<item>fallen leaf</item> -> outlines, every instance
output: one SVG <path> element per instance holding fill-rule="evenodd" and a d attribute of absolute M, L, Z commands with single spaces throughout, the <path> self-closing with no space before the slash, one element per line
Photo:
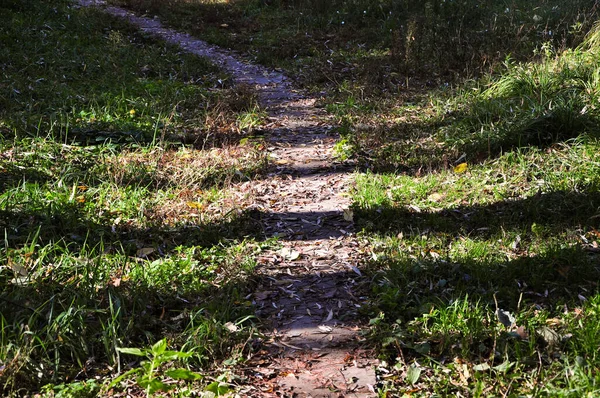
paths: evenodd
<path fill-rule="evenodd" d="M 412 385 L 413 385 L 419 380 L 421 373 L 421 369 L 417 366 L 413 364 L 408 369 L 406 376 L 406 381 Z"/>
<path fill-rule="evenodd" d="M 357 275 L 362 276 L 362 274 L 360 270 L 355 266 L 350 266 L 350 267 Z"/>
<path fill-rule="evenodd" d="M 262 301 L 266 300 L 273 292 L 274 291 L 260 291 L 262 292 L 257 292 L 254 294 L 254 298 L 257 300 Z"/>
<path fill-rule="evenodd" d="M 519 326 L 516 331 L 516 333 L 520 338 L 524 340 L 528 339 L 529 336 L 527 331 L 526 330 L 523 326 Z"/>
<path fill-rule="evenodd" d="M 513 315 L 509 314 L 511 313 L 502 309 L 498 309 L 496 312 L 497 317 L 501 324 L 502 323 L 505 327 L 509 328 L 515 323 L 515 319 Z"/>
<path fill-rule="evenodd" d="M 333 317 L 333 311 L 330 309 L 327 317 L 325 321 L 326 322 L 330 321 Z"/>
<path fill-rule="evenodd" d="M 111 285 L 115 287 L 119 287 L 121 283 L 121 278 L 114 278 L 108 283 Z"/>
<path fill-rule="evenodd" d="M 430 195 L 429 195 L 427 199 L 430 201 L 435 202 L 441 201 L 440 200 L 444 197 L 440 194 L 438 193 L 434 193 Z"/>
<path fill-rule="evenodd" d="M 291 261 L 297 260 L 300 256 L 300 252 L 297 251 L 290 248 L 282 248 L 279 253 L 284 259 Z"/>
<path fill-rule="evenodd" d="M 489 364 L 485 363 L 481 363 L 483 364 L 478 364 L 474 366 L 473 365 L 473 370 L 478 371 L 476 372 L 481 372 L 489 370 L 490 368 Z"/>
<path fill-rule="evenodd" d="M 17 273 L 21 276 L 28 276 L 28 272 L 26 268 L 9 260 L 8 262 L 9 266 L 13 271 L 13 272 Z"/>
<path fill-rule="evenodd" d="M 333 328 L 323 325 L 321 325 L 317 327 L 321 332 L 326 333 L 331 333 L 333 330 Z"/>
<path fill-rule="evenodd" d="M 189 202 L 186 202 L 187 206 L 191 208 L 200 210 L 204 210 L 206 206 L 203 203 L 191 201 L 187 201 Z"/>
<path fill-rule="evenodd" d="M 238 326 L 237 326 L 231 322 L 228 322 L 224 324 L 225 328 L 226 328 L 231 332 L 237 332 L 239 330 Z"/>
<path fill-rule="evenodd" d="M 466 172 L 468 167 L 467 163 L 461 163 L 454 167 L 454 172 L 459 173 L 459 174 L 462 173 Z"/>
<path fill-rule="evenodd" d="M 348 208 L 343 210 L 343 217 L 345 221 L 352 222 L 353 220 L 353 210 Z"/>
<path fill-rule="evenodd" d="M 543 326 L 536 330 L 536 332 L 546 343 L 546 344 L 550 346 L 555 345 L 560 342 L 560 336 L 557 332 L 546 326 Z"/>

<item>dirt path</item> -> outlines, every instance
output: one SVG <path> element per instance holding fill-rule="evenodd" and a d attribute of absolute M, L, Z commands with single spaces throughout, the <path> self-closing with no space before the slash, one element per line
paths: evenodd
<path fill-rule="evenodd" d="M 236 82 L 252 85 L 257 90 L 261 104 L 266 108 L 270 119 L 266 130 L 272 166 L 267 179 L 253 182 L 251 189 L 258 199 L 255 206 L 261 215 L 266 237 L 280 237 L 283 249 L 267 253 L 260 258 L 259 277 L 261 281 L 254 295 L 258 316 L 268 327 L 263 349 L 249 362 L 252 370 L 248 375 L 253 383 L 242 388 L 240 394 L 247 396 L 356 397 L 374 397 L 375 374 L 373 354 L 362 349 L 357 312 L 362 304 L 360 289 L 367 282 L 357 267 L 364 250 L 354 236 L 351 215 L 344 212 L 350 201 L 345 195 L 352 181 L 352 165 L 337 163 L 332 156 L 333 147 L 338 137 L 334 134 L 325 114 L 314 106 L 314 100 L 295 93 L 284 75 L 238 60 L 228 52 L 185 34 L 163 27 L 157 19 L 137 16 L 121 8 L 106 6 L 97 0 L 80 0 L 81 6 L 100 6 L 108 13 L 128 19 L 143 31 L 158 36 L 192 53 L 209 58 L 231 73 Z"/>

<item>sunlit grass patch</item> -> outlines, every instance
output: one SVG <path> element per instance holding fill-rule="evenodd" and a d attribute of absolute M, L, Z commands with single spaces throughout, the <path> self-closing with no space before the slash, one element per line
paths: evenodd
<path fill-rule="evenodd" d="M 470 394 L 481 397 L 490 394 L 572 395 L 595 394 L 598 390 L 596 349 L 600 340 L 594 314 L 598 295 L 598 241 L 600 194 L 598 139 L 584 135 L 577 139 L 544 147 L 522 147 L 475 164 L 469 162 L 406 175 L 369 173 L 356 177 L 354 215 L 366 238 L 371 240 L 375 250 L 370 265 L 374 277 L 371 314 L 380 313 L 373 321 L 373 341 L 379 344 L 389 361 L 384 368 L 390 391 L 394 393 L 418 389 L 425 394 Z M 415 386 L 403 387 L 408 379 Z"/>
<path fill-rule="evenodd" d="M 259 234 L 253 218 L 244 212 L 243 198 L 236 202 L 224 193 L 238 182 L 247 182 L 265 172 L 266 159 L 261 140 L 249 137 L 264 117 L 250 88 L 233 89 L 226 86 L 228 77 L 210 63 L 157 40 L 143 36 L 125 22 L 91 9 L 75 9 L 66 2 L 45 3 L 32 0 L 24 7 L 15 1 L 0 5 L 0 36 L 5 44 L 0 50 L 0 227 L 3 234 L 0 262 L 0 279 L 4 287 L 0 295 L 0 391 L 5 395 L 30 395 L 42 391 L 77 396 L 111 395 L 128 388 L 129 382 L 110 385 L 112 378 L 140 364 L 117 349 L 124 347 L 145 348 L 163 340 L 170 350 L 185 350 L 186 356 L 162 364 L 161 372 L 183 366 L 202 373 L 215 370 L 223 360 L 239 361 L 248 349 L 246 343 L 254 328 L 251 303 L 245 300 L 257 256 L 268 243 L 259 243 L 251 237 Z M 204 390 L 211 380 L 190 380 L 177 383 L 178 394 Z"/>
<path fill-rule="evenodd" d="M 349 135 L 358 153 L 377 170 L 407 170 L 408 174 L 364 174 L 357 177 L 354 212 L 360 227 L 375 247 L 371 266 L 374 277 L 372 311 L 380 314 L 372 320 L 374 338 L 389 361 L 382 370 L 387 376 L 386 388 L 394 394 L 417 390 L 429 394 L 565 396 L 596 395 L 599 390 L 597 347 L 600 341 L 596 318 L 600 271 L 598 264 L 598 239 L 600 199 L 598 160 L 595 30 L 579 48 L 558 54 L 546 53 L 538 63 L 509 65 L 504 75 L 476 85 L 421 106 L 438 111 L 393 131 L 388 144 L 369 146 L 367 134 Z M 424 145 L 415 146 L 415 135 Z"/>
<path fill-rule="evenodd" d="M 265 169 L 267 160 L 261 145 L 257 144 L 207 150 L 198 150 L 189 148 L 169 149 L 165 150 L 159 147 L 141 151 L 135 149 L 121 152 L 106 159 L 103 165 L 99 166 L 98 179 L 104 182 L 119 185 L 136 185 L 145 186 L 151 189 L 178 188 L 201 189 L 213 186 L 219 187 L 228 186 L 233 182 L 248 180 L 260 175 Z"/>
<path fill-rule="evenodd" d="M 509 65 L 504 75 L 477 92 L 469 94 L 455 102 L 456 109 L 455 124 L 451 124 L 444 132 L 448 143 L 465 151 L 474 158 L 482 155 L 493 156 L 498 153 L 515 147 L 532 145 L 547 146 L 585 134 L 597 136 L 598 104 L 597 86 L 599 85 L 597 48 L 589 48 L 587 41 L 583 46 L 571 51 L 567 51 L 559 55 L 549 54 L 539 63 Z"/>

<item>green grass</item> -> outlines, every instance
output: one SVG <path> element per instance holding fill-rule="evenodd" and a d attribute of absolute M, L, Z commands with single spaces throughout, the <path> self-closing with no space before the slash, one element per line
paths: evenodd
<path fill-rule="evenodd" d="M 598 27 L 583 40 L 597 14 L 593 2 L 580 0 L 568 6 L 552 1 L 526 2 L 391 2 L 237 1 L 229 3 L 135 1 L 114 1 L 161 16 L 167 23 L 243 52 L 262 63 L 291 71 L 307 87 L 335 92 L 325 106 L 339 121 L 343 138 L 336 149 L 371 171 L 357 175 L 353 211 L 362 236 L 372 244 L 372 256 L 365 269 L 372 281 L 368 304 L 361 311 L 372 321 L 367 336 L 380 355 L 381 396 L 597 396 L 600 390 L 600 297 L 598 293 L 600 221 L 600 145 L 598 134 Z M 255 218 L 241 210 L 250 199 L 232 189 L 232 184 L 262 175 L 266 164 L 263 143 L 252 134 L 265 118 L 251 89 L 229 87 L 228 77 L 209 63 L 140 33 L 125 23 L 92 10 L 31 0 L 4 2 L 0 10 L 0 84 L 0 225 L 4 233 L 0 258 L 0 383 L 3 395 L 94 396 L 123 392 L 141 395 L 170 384 L 173 396 L 193 396 L 200 391 L 225 391 L 235 378 L 235 364 L 244 363 L 254 327 L 249 293 L 256 256 L 272 243 L 261 241 Z M 479 76 L 487 70 L 497 73 L 462 84 L 459 78 Z"/>
<path fill-rule="evenodd" d="M 438 81 L 449 81 L 458 76 L 473 75 L 493 69 L 509 54 L 518 60 L 527 59 L 533 50 L 547 42 L 563 49 L 579 41 L 598 15 L 593 1 L 583 0 L 568 3 L 550 0 L 530 1 L 382 1 L 376 2 L 365 0 L 346 1 L 338 0 L 325 2 L 314 0 L 281 1 L 243 0 L 226 1 L 182 0 L 166 2 L 155 0 L 111 0 L 115 4 L 124 5 L 152 15 L 157 15 L 168 24 L 190 32 L 214 43 L 241 51 L 260 63 L 286 69 L 301 82 L 319 92 L 326 86 L 341 93 L 342 102 L 349 95 L 360 101 L 370 98 L 372 93 L 397 95 L 411 86 L 436 85 Z"/>
<path fill-rule="evenodd" d="M 429 102 L 419 105 L 425 112 L 419 117 L 412 106 L 401 110 L 403 121 L 411 124 L 408 137 L 397 131 L 370 135 L 349 123 L 347 139 L 365 163 L 370 161 L 374 170 L 406 170 L 405 174 L 371 172 L 358 175 L 355 191 L 354 216 L 374 250 L 369 266 L 373 276 L 371 307 L 365 312 L 372 317 L 372 341 L 380 346 L 385 377 L 383 390 L 397 396 L 410 391 L 419 396 L 596 396 L 600 390 L 598 309 L 600 268 L 598 254 L 600 187 L 597 99 L 597 26 L 580 47 L 557 54 L 550 53 L 536 62 L 510 64 L 503 74 L 452 93 L 431 94 Z"/>
<path fill-rule="evenodd" d="M 521 63 L 507 60 L 501 74 L 488 76 L 476 81 L 471 81 L 457 88 L 442 88 L 416 98 L 414 103 L 393 108 L 376 123 L 372 115 L 358 115 L 352 111 L 344 110 L 338 111 L 342 125 L 341 132 L 345 138 L 347 156 L 356 156 L 362 164 L 373 170 L 384 171 L 400 170 L 415 173 L 447 168 L 460 160 L 472 163 L 480 163 L 518 148 L 549 148 L 573 140 L 598 138 L 598 83 L 598 49 L 591 36 L 577 47 L 559 53 L 548 48 L 535 62 Z"/>
<path fill-rule="evenodd" d="M 92 9 L 77 9 L 64 2 L 30 1 L 5 3 L 0 6 L 0 122 L 0 224 L 2 235 L 0 266 L 0 388 L 3 396 L 21 396 L 43 391 L 72 396 L 95 396 L 123 390 L 123 381 L 109 387 L 112 378 L 137 365 L 137 360 L 117 350 L 122 347 L 145 348 L 165 338 L 169 347 L 188 353 L 176 361 L 207 377 L 199 381 L 180 381 L 174 393 L 184 397 L 215 381 L 223 360 L 240 361 L 247 350 L 246 341 L 254 329 L 251 304 L 246 300 L 257 254 L 268 244 L 255 241 L 260 231 L 252 218 L 241 210 L 247 198 L 230 190 L 233 183 L 251 179 L 264 173 L 266 161 L 261 141 L 251 137 L 254 130 L 264 118 L 251 89 L 227 87 L 228 77 L 206 60 L 183 53 L 176 48 L 138 33 L 131 25 Z M 160 374 L 175 366 L 173 358 L 161 364 Z M 229 323 L 237 325 L 237 332 L 232 332 Z"/>

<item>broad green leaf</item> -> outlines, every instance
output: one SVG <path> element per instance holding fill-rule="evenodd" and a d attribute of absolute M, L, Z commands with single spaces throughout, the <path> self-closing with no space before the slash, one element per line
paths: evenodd
<path fill-rule="evenodd" d="M 116 347 L 117 351 L 127 354 L 139 356 L 146 356 L 146 352 L 145 351 L 138 348 L 132 348 Z"/>
<path fill-rule="evenodd" d="M 493 369 L 498 371 L 501 372 L 505 372 L 509 370 L 514 364 L 513 362 L 505 361 L 504 362 L 498 365 L 493 367 Z"/>
<path fill-rule="evenodd" d="M 171 386 L 157 379 L 145 379 L 143 380 L 138 380 L 138 384 L 143 388 L 145 389 L 147 388 L 151 395 L 158 391 L 168 391 L 174 388 L 176 386 Z"/>
<path fill-rule="evenodd" d="M 213 393 L 217 396 L 220 396 L 225 394 L 229 392 L 231 389 L 227 383 L 225 383 L 216 381 L 206 386 L 205 390 Z"/>
<path fill-rule="evenodd" d="M 417 352 L 423 355 L 427 355 L 431 351 L 431 347 L 429 343 L 425 342 L 423 343 L 419 343 L 414 345 L 413 349 Z"/>
<path fill-rule="evenodd" d="M 420 377 L 421 373 L 421 369 L 417 366 L 413 364 L 408 369 L 406 377 L 406 381 L 412 385 L 413 385 L 417 382 Z"/>
<path fill-rule="evenodd" d="M 197 380 L 202 379 L 203 376 L 195 372 L 185 369 L 182 368 L 178 369 L 166 370 L 165 375 L 174 379 L 181 380 Z"/>
<path fill-rule="evenodd" d="M 167 341 L 163 338 L 152 346 L 151 351 L 155 356 L 157 356 L 164 353 L 166 349 L 167 345 Z"/>

